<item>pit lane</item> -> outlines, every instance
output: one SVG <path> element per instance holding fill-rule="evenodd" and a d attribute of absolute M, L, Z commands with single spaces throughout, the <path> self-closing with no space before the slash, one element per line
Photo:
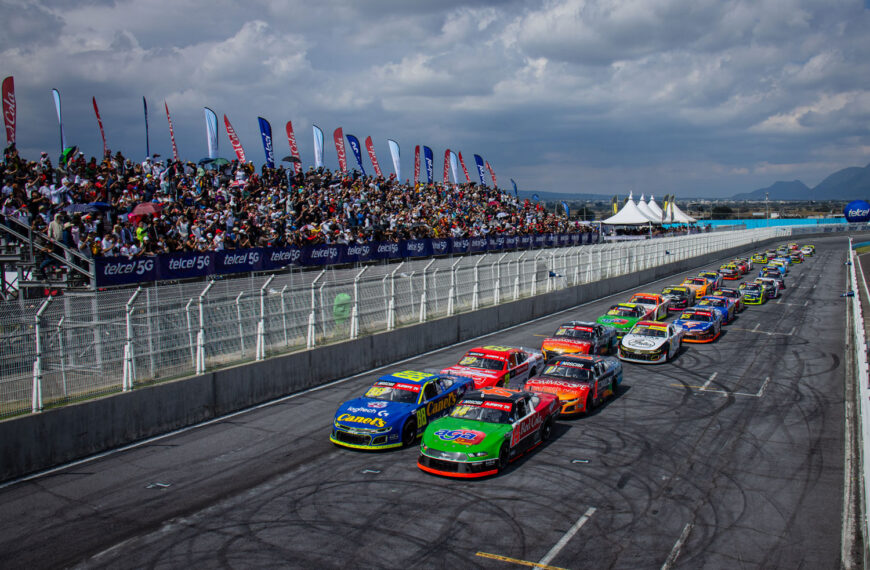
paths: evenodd
<path fill-rule="evenodd" d="M 626 364 L 620 396 L 586 417 L 559 422 L 550 443 L 516 462 L 501 476 L 481 481 L 457 481 L 430 476 L 415 468 L 416 449 L 373 454 L 336 448 L 327 439 L 337 403 L 360 394 L 373 378 L 367 374 L 71 467 L 0 490 L 3 511 L 0 547 L 6 567 L 172 567 L 187 566 L 264 567 L 460 567 L 507 568 L 512 564 L 536 563 L 568 568 L 751 567 L 838 567 L 843 486 L 843 329 L 846 238 L 815 239 L 817 255 L 791 269 L 782 299 L 746 309 L 714 344 L 686 346 L 674 362 L 662 365 Z M 565 319 L 594 319 L 615 302 L 641 290 L 656 291 L 681 279 L 675 277 L 459 345 L 427 354 L 378 372 L 442 368 L 455 363 L 465 350 L 480 343 L 536 346 Z"/>

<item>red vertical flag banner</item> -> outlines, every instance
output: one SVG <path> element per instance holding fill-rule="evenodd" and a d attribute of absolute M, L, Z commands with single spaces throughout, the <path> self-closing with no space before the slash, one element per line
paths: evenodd
<path fill-rule="evenodd" d="M 172 122 L 170 114 L 167 103 L 164 101 L 165 110 L 168 122 L 170 136 L 172 145 L 173 157 L 173 161 L 178 161 L 178 155 L 176 143 L 174 136 L 174 131 Z"/>
<path fill-rule="evenodd" d="M 420 145 L 415 146 L 414 171 L 414 183 L 415 185 L 419 182 L 420 168 Z"/>
<path fill-rule="evenodd" d="M 489 172 L 492 182 L 494 188 L 497 188 L 497 183 L 496 176 L 493 169 L 488 161 L 485 162 L 486 167 Z"/>
<path fill-rule="evenodd" d="M 342 174 L 346 173 L 347 171 L 346 151 L 345 149 L 343 131 L 341 127 L 334 130 L 334 141 L 338 157 L 339 165 Z"/>
<path fill-rule="evenodd" d="M 92 97 L 93 106 L 101 136 L 103 145 L 103 156 L 105 157 L 107 153 L 107 146 L 105 134 L 103 124 L 101 118 L 95 98 L 96 97 Z"/>
<path fill-rule="evenodd" d="M 450 149 L 446 149 L 444 157 L 443 180 L 444 184 L 448 184 L 449 180 L 449 175 L 450 153 Z"/>
<path fill-rule="evenodd" d="M 2 83 L 2 104 L 3 114 L 6 132 L 7 146 L 15 143 L 16 137 L 16 103 L 14 91 L 14 81 L 12 76 L 7 76 Z"/>
<path fill-rule="evenodd" d="M 372 138 L 371 136 L 368 136 L 365 141 L 365 144 L 376 175 L 381 178 L 383 175 L 378 163 Z"/>
<path fill-rule="evenodd" d="M 470 178 L 465 164 L 462 156 L 461 151 L 458 154 L 459 161 L 463 171 L 466 181 L 466 183 L 470 183 Z"/>
<path fill-rule="evenodd" d="M 298 148 L 295 137 L 291 121 L 287 121 L 285 128 L 288 140 L 291 156 L 297 159 L 297 161 L 293 163 L 295 173 L 298 174 L 302 171 L 302 166 Z"/>
<path fill-rule="evenodd" d="M 246 161 L 245 153 L 239 138 L 225 114 L 223 117 L 228 136 L 234 151 L 240 163 L 245 163 Z"/>

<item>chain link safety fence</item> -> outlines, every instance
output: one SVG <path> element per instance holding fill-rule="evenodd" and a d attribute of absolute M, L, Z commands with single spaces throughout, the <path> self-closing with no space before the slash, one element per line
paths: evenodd
<path fill-rule="evenodd" d="M 790 236 L 790 229 L 782 227 L 551 249 L 446 258 L 407 260 L 397 263 L 338 269 L 308 270 L 293 268 L 271 275 L 252 274 L 239 278 L 81 293 L 68 292 L 57 298 L 5 301 L 0 308 L 0 417 L 7 417 L 125 390 L 146 384 L 202 373 L 207 370 L 366 335 L 612 277 L 767 239 Z"/>

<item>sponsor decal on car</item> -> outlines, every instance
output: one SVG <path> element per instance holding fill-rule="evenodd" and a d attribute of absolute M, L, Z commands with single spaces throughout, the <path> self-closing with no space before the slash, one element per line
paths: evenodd
<path fill-rule="evenodd" d="M 486 436 L 486 433 L 480 431 L 467 429 L 443 429 L 435 432 L 436 436 L 443 441 L 452 441 L 464 445 L 476 445 L 483 441 Z"/>
<path fill-rule="evenodd" d="M 372 402 L 368 402 L 367 406 L 370 408 L 376 408 L 380 409 L 384 408 L 388 406 L 388 403 L 383 401 L 376 401 Z"/>

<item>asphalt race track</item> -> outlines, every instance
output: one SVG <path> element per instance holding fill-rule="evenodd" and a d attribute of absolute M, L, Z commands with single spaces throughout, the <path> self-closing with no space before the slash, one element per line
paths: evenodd
<path fill-rule="evenodd" d="M 714 344 L 688 344 L 670 365 L 626 365 L 620 395 L 587 417 L 559 422 L 549 443 L 515 462 L 502 475 L 480 481 L 452 480 L 426 474 L 416 467 L 417 448 L 378 453 L 358 452 L 333 446 L 327 439 L 338 402 L 361 394 L 376 374 L 361 376 L 53 472 L 0 488 L 0 551 L 3 568 L 81 567 L 96 568 L 294 567 L 301 568 L 519 568 L 518 563 L 573 568 L 839 568 L 844 477 L 844 324 L 847 239 L 843 236 L 815 239 L 817 255 L 791 268 L 783 298 L 745 309 Z M 467 348 L 484 344 L 538 346 L 563 320 L 595 318 L 632 292 L 626 293 L 414 359 L 381 371 L 438 369 L 455 363 Z M 642 288 L 653 293 L 681 279 L 674 277 Z"/>

